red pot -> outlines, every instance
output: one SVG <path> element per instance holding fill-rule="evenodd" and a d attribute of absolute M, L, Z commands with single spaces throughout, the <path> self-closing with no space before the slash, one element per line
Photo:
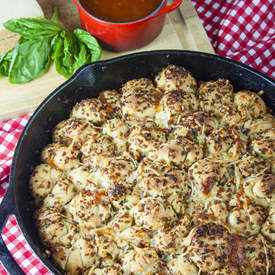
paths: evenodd
<path fill-rule="evenodd" d="M 167 0 L 163 0 L 159 7 L 153 12 L 149 15 L 141 19 L 135 21 L 123 23 L 115 23 L 103 20 L 96 17 L 89 13 L 85 9 L 82 5 L 80 0 L 74 0 L 74 1 L 78 7 L 80 18 L 81 23 L 83 28 L 90 33 L 100 40 L 109 48 L 113 50 L 120 51 L 133 50 L 142 47 L 149 43 L 153 40 L 158 36 L 162 29 L 164 24 L 165 14 L 172 11 L 177 8 L 178 8 L 182 1 L 183 0 L 176 0 L 170 5 L 166 5 Z"/>

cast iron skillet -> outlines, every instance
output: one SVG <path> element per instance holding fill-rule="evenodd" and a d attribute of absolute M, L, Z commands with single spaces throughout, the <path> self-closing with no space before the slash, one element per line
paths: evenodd
<path fill-rule="evenodd" d="M 51 142 L 51 134 L 54 127 L 58 122 L 68 118 L 72 107 L 81 100 L 90 97 L 96 97 L 100 91 L 106 89 L 119 88 L 121 84 L 133 78 L 152 77 L 168 64 L 182 65 L 191 71 L 196 79 L 205 81 L 218 79 L 220 77 L 230 80 L 236 90 L 247 89 L 254 91 L 264 90 L 263 98 L 268 106 L 275 112 L 275 81 L 249 67 L 228 59 L 213 55 L 202 53 L 187 51 L 165 50 L 167 51 L 155 51 L 139 53 L 125 56 L 84 66 L 78 70 L 74 76 L 63 84 L 47 97 L 34 113 L 25 128 L 18 142 L 12 164 L 9 187 L 0 209 L 0 226 L 1 232 L 8 215 L 14 214 L 27 241 L 33 250 L 47 267 L 51 271 L 56 274 L 62 274 L 45 256 L 34 225 L 33 217 L 33 205 L 28 186 L 30 175 L 35 166 L 40 163 L 40 154 L 43 148 Z M 11 274 L 24 274 L 10 255 L 0 236 L 0 259 Z"/>

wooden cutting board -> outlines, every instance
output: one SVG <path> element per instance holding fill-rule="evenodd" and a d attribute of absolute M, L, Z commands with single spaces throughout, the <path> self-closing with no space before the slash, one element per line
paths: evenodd
<path fill-rule="evenodd" d="M 167 16 L 164 27 L 161 33 L 153 42 L 146 46 L 133 52 L 167 49 L 177 49 L 192 50 L 211 53 L 215 53 L 210 43 L 198 16 L 190 0 L 183 0 L 182 4 L 178 10 L 174 11 Z M 47 73 L 38 79 L 25 84 L 10 84 L 6 78 L 0 78 L 0 121 L 1 121 L 33 111 L 45 98 L 49 94 L 67 80 L 58 74 L 53 65 Z M 58 7 L 60 19 L 66 29 L 71 30 L 80 27 L 80 24 L 77 7 L 72 0 L 38 0 L 46 18 L 50 18 L 54 7 Z M 103 60 L 115 57 L 124 54 L 132 53 L 130 52 L 116 53 L 104 50 L 101 59 Z"/>

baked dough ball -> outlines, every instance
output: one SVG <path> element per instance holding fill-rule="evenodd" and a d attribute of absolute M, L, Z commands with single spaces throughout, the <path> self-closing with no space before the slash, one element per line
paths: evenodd
<path fill-rule="evenodd" d="M 240 172 L 242 178 L 245 178 L 254 175 L 256 175 L 263 171 L 267 168 L 267 164 L 265 160 L 248 155 L 245 155 L 238 164 L 238 168 Z"/>
<path fill-rule="evenodd" d="M 233 104 L 234 105 L 226 104 L 228 105 L 219 106 L 219 109 L 217 115 L 219 119 L 220 125 L 225 126 L 229 126 L 229 127 L 233 126 L 237 127 L 241 129 L 248 118 L 247 117 L 242 115 L 242 114 L 239 110 L 237 105 Z"/>
<path fill-rule="evenodd" d="M 117 232 L 118 231 L 120 232 L 126 229 L 131 226 L 132 226 L 133 222 L 133 216 L 128 212 L 130 211 L 125 210 L 121 210 L 115 215 L 109 223 L 108 226 L 112 228 Z"/>
<path fill-rule="evenodd" d="M 274 117 L 267 114 L 266 115 L 262 117 L 257 119 L 249 120 L 244 124 L 244 132 L 247 133 L 250 138 L 254 137 L 265 131 L 270 129 L 275 128 L 275 121 Z"/>
<path fill-rule="evenodd" d="M 231 257 L 232 249 L 231 239 L 229 231 L 223 226 L 219 224 L 213 223 L 206 223 L 195 226 L 190 232 L 186 239 L 184 244 L 186 247 L 190 258 L 201 270 L 206 272 L 213 271 L 217 269 L 221 268 L 229 262 Z"/>
<path fill-rule="evenodd" d="M 125 201 L 127 195 L 130 194 L 132 187 L 131 183 L 128 180 L 135 167 L 132 160 L 120 158 L 112 158 L 103 162 L 101 167 L 97 170 L 96 182 L 101 185 L 105 189 L 106 189 L 109 197 L 114 207 L 118 208 L 118 209 L 122 207 Z"/>
<path fill-rule="evenodd" d="M 68 218 L 62 214 L 57 209 L 49 207 L 43 207 L 37 210 L 35 214 L 36 218 L 36 225 L 39 231 L 39 235 L 42 242 L 48 247 L 54 249 L 59 246 L 63 246 L 69 248 L 71 245 L 72 240 L 77 232 L 77 228 L 73 221 Z"/>
<path fill-rule="evenodd" d="M 140 78 L 138 79 L 134 79 L 130 80 L 123 84 L 121 90 L 123 99 L 125 99 L 130 95 L 143 91 L 149 94 L 154 92 L 155 88 L 155 87 L 151 79 L 147 78 Z"/>
<path fill-rule="evenodd" d="M 271 242 L 275 242 L 275 206 L 273 205 L 270 209 L 269 214 L 265 222 L 262 227 L 261 231 L 264 236 Z"/>
<path fill-rule="evenodd" d="M 246 137 L 239 132 L 236 128 L 231 127 L 229 128 L 223 127 L 213 131 L 207 136 L 206 140 L 206 144 L 208 155 L 212 158 L 216 158 L 218 157 L 228 159 L 238 159 L 245 153 L 246 149 Z"/>
<path fill-rule="evenodd" d="M 116 234 L 115 230 L 109 227 L 103 227 L 105 228 L 96 229 L 91 232 L 91 234 L 93 241 L 97 248 L 97 255 L 102 258 L 110 257 L 114 259 L 120 254 L 118 246 L 117 248 Z"/>
<path fill-rule="evenodd" d="M 261 157 L 265 159 L 275 159 L 275 129 L 270 129 L 263 132 L 263 133 L 259 135 L 254 139 L 253 139 L 251 143 L 251 147 L 253 154 L 254 154 Z"/>
<path fill-rule="evenodd" d="M 234 95 L 234 102 L 238 107 L 239 111 L 241 112 L 243 116 L 248 117 L 255 118 L 260 117 L 258 116 L 266 113 L 266 107 L 264 102 L 260 96 L 253 92 L 247 90 L 243 90 L 238 92 Z"/>
<path fill-rule="evenodd" d="M 252 199 L 258 204 L 263 206 L 266 207 L 275 203 L 275 174 L 266 174 L 264 175 L 256 176 L 252 176 L 246 179 L 246 180 L 243 185 L 245 194 Z"/>
<path fill-rule="evenodd" d="M 180 121 L 180 116 L 186 113 L 191 113 L 198 110 L 198 103 L 196 98 L 194 94 L 186 92 L 182 90 L 172 90 L 165 93 L 160 102 L 158 107 L 155 120 L 157 125 L 162 128 L 169 128 L 174 125 L 178 124 L 179 119 Z"/>
<path fill-rule="evenodd" d="M 137 120 L 144 121 L 149 119 L 153 119 L 155 115 L 155 111 L 161 96 L 161 92 L 155 88 L 151 80 L 146 78 L 142 78 L 138 79 L 134 79 L 127 82 L 122 86 L 122 109 L 123 117 L 127 120 Z"/>
<path fill-rule="evenodd" d="M 79 166 L 79 167 L 73 169 L 68 172 L 68 177 L 72 182 L 73 183 L 76 190 L 79 191 L 80 191 L 85 188 L 90 187 L 94 185 L 91 178 L 91 173 L 89 169 L 87 167 L 83 166 Z"/>
<path fill-rule="evenodd" d="M 84 119 L 80 119 L 73 117 L 72 117 L 57 124 L 57 125 L 54 130 L 53 135 L 53 141 L 68 146 L 73 146 L 79 149 L 84 142 L 88 134 L 94 134 L 98 132 L 97 128 L 92 127 L 94 126 L 86 120 Z"/>
<path fill-rule="evenodd" d="M 134 207 L 133 211 L 136 224 L 145 228 L 145 229 L 152 230 L 157 230 L 163 228 L 172 224 L 176 219 L 176 215 L 174 211 L 170 205 L 165 205 L 158 199 L 156 199 L 151 197 L 147 197 L 138 202 L 138 204 Z"/>
<path fill-rule="evenodd" d="M 266 217 L 264 209 L 260 206 L 251 203 L 248 205 L 239 205 L 233 208 L 230 212 L 228 219 L 228 223 L 231 227 L 233 231 L 240 235 L 247 236 L 257 234 L 261 231 L 261 227 Z"/>
<path fill-rule="evenodd" d="M 247 264 L 244 271 L 249 274 L 272 274 L 275 270 L 275 262 L 274 253 L 272 250 L 271 246 L 267 243 L 265 239 L 261 234 L 257 234 L 257 235 L 252 236 L 247 239 L 244 245 L 244 248 Z"/>
<path fill-rule="evenodd" d="M 180 118 L 179 122 L 175 129 L 172 131 L 171 136 L 182 136 L 187 138 L 191 140 L 199 140 L 199 141 L 203 139 L 204 135 L 207 135 L 217 127 L 217 121 L 214 117 L 209 114 L 208 113 L 199 111 L 200 112 L 196 112 L 182 115 Z"/>
<path fill-rule="evenodd" d="M 115 185 L 113 184 L 118 184 L 120 183 L 127 187 L 127 179 L 128 179 L 135 168 L 135 166 L 131 160 L 122 157 L 121 158 L 117 157 L 118 158 L 114 158 L 108 159 L 102 163 L 102 165 L 99 169 L 99 175 L 97 181 L 99 183 L 103 186 L 102 187 L 107 189 L 111 188 Z"/>
<path fill-rule="evenodd" d="M 222 117 L 225 111 L 224 110 L 224 106 L 231 106 L 233 103 L 233 87 L 228 80 L 223 79 L 219 79 L 215 81 L 213 81 L 203 82 L 200 86 L 198 90 L 198 99 L 200 103 L 201 108 L 205 111 L 208 112 L 213 112 L 218 118 Z"/>
<path fill-rule="evenodd" d="M 87 138 L 85 142 L 80 149 L 82 153 L 83 154 L 82 159 L 85 165 L 90 168 L 96 167 L 100 166 L 102 162 L 108 158 L 113 157 L 116 149 L 115 145 L 112 141 L 111 137 L 101 134 L 93 134 L 95 135 L 91 135 L 87 136 Z"/>
<path fill-rule="evenodd" d="M 137 171 L 137 185 L 145 196 L 157 198 L 168 201 L 173 207 L 176 212 L 182 214 L 185 210 L 185 206 L 184 202 L 185 198 L 189 195 L 191 191 L 187 184 L 186 184 L 184 172 L 176 168 L 169 167 L 158 165 L 149 161 L 144 161 L 139 167 Z"/>
<path fill-rule="evenodd" d="M 123 258 L 122 267 L 124 274 L 131 274 L 133 273 L 137 275 L 150 275 L 157 274 L 160 270 L 160 266 L 161 262 L 155 249 L 153 248 L 140 248 L 136 247 L 135 249 L 132 249 L 127 252 Z"/>
<path fill-rule="evenodd" d="M 79 235 L 78 235 L 73 239 L 72 243 L 72 247 L 66 251 L 64 251 L 66 260 L 64 261 L 65 267 L 64 265 L 63 269 L 66 270 L 66 274 L 70 275 L 81 274 L 84 270 L 90 266 L 95 264 L 97 259 L 97 252 L 96 248 L 91 239 L 86 238 Z M 55 258 L 58 262 L 63 261 L 62 256 L 62 250 L 60 249 L 54 256 Z"/>
<path fill-rule="evenodd" d="M 86 235 L 90 234 L 91 230 L 98 227 L 103 226 L 108 223 L 109 220 L 112 215 L 112 207 L 107 194 L 106 190 L 99 190 L 95 189 L 94 191 L 84 189 L 75 196 L 71 202 L 69 206 L 69 211 L 73 217 L 74 221 L 78 224 L 81 231 Z"/>
<path fill-rule="evenodd" d="M 168 228 L 160 230 L 154 235 L 154 247 L 159 251 L 167 253 L 171 255 L 178 254 L 182 253 L 183 249 L 183 245 L 184 239 L 189 232 L 192 226 L 192 219 L 189 215 L 185 215 L 185 216 L 181 218 L 177 224 L 175 224 L 173 228 Z"/>
<path fill-rule="evenodd" d="M 43 202 L 43 206 L 52 207 L 56 208 L 61 210 L 67 203 L 71 201 L 71 200 L 75 194 L 75 191 L 73 183 L 65 176 L 61 174 L 57 179 L 55 182 L 53 187 L 51 191 L 45 198 Z"/>
<path fill-rule="evenodd" d="M 30 187 L 32 194 L 32 195 L 35 200 L 35 204 L 38 205 L 51 191 L 56 181 L 61 173 L 61 172 L 53 168 L 48 164 L 41 164 L 37 166 L 36 167 L 32 173 L 30 180 Z"/>
<path fill-rule="evenodd" d="M 90 269 L 86 274 L 87 275 L 122 275 L 123 273 L 121 269 L 118 265 L 112 265 L 104 266 L 100 265 Z"/>
<path fill-rule="evenodd" d="M 75 150 L 71 147 L 64 146 L 59 143 L 53 143 L 48 145 L 43 149 L 43 150 L 41 155 L 42 161 L 48 164 L 53 168 L 57 169 L 62 170 L 66 172 L 72 169 L 80 166 L 81 164 L 79 160 L 79 151 Z"/>
<path fill-rule="evenodd" d="M 76 104 L 73 108 L 71 113 L 71 117 L 73 117 L 81 119 L 85 119 L 94 124 L 99 125 L 97 124 L 101 124 L 104 122 L 108 119 L 108 113 L 105 107 L 99 99 L 93 98 L 89 98 L 91 99 L 86 99 Z"/>
<path fill-rule="evenodd" d="M 118 236 L 118 239 L 119 247 L 125 251 L 129 248 L 133 248 L 138 247 L 140 248 L 145 247 L 149 247 L 150 245 L 151 239 L 147 233 L 141 228 L 136 226 L 131 226 L 122 231 Z"/>
<path fill-rule="evenodd" d="M 218 219 L 224 223 L 226 223 L 229 215 L 228 203 L 218 199 L 215 199 L 206 201 L 205 208 L 206 208 L 208 213 L 211 214 Z"/>
<path fill-rule="evenodd" d="M 177 136 L 171 140 L 167 143 L 163 143 L 157 151 L 153 151 L 148 154 L 148 158 L 152 159 L 154 161 L 167 164 L 168 165 L 173 165 L 181 167 L 188 167 L 203 157 L 203 147 L 194 142 L 182 136 Z"/>
<path fill-rule="evenodd" d="M 205 195 L 206 196 L 214 196 L 215 187 L 219 184 L 223 184 L 227 181 L 229 177 L 227 169 L 222 165 L 220 163 L 213 160 L 208 159 L 204 159 L 200 160 L 195 163 L 189 168 L 188 172 L 189 178 L 194 184 L 193 188 L 196 188 L 196 184 L 198 186 L 201 191 L 201 193 Z"/>
<path fill-rule="evenodd" d="M 101 92 L 100 91 L 98 99 L 100 100 L 102 104 L 105 108 L 107 113 L 109 114 L 109 118 L 112 117 L 121 117 L 122 113 L 121 112 L 121 94 L 119 93 L 115 90 L 105 90 Z"/>
<path fill-rule="evenodd" d="M 176 258 L 170 260 L 167 265 L 168 265 L 169 274 L 180 275 L 195 275 L 199 274 L 198 271 L 197 267 L 192 263 L 185 257 L 181 255 L 179 255 L 175 257 Z"/>
<path fill-rule="evenodd" d="M 116 146 L 119 151 L 123 152 L 127 151 L 127 139 L 130 131 L 128 126 L 124 120 L 123 119 L 115 118 L 114 119 L 108 120 L 103 126 L 103 134 L 104 134 L 108 135 L 113 138 L 113 142 L 114 142 Z"/>
<path fill-rule="evenodd" d="M 148 156 L 149 152 L 156 151 L 162 143 L 163 144 L 166 140 L 165 134 L 163 131 L 153 128 L 144 127 L 140 126 L 135 126 L 132 130 L 129 136 L 128 140 L 129 148 L 129 152 L 133 154 L 136 158 L 140 158 L 143 156 Z"/>
<path fill-rule="evenodd" d="M 165 91 L 180 90 L 182 90 L 188 92 L 193 93 L 196 91 L 197 87 L 197 82 L 190 72 L 188 70 L 181 66 L 172 65 L 168 65 L 166 68 L 162 69 L 162 70 L 155 78 L 155 80 L 156 86 Z"/>

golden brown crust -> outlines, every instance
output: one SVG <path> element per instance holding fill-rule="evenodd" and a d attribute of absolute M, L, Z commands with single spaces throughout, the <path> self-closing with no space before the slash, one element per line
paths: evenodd
<path fill-rule="evenodd" d="M 172 65 L 169 65 L 161 71 L 155 78 L 155 81 L 157 86 L 165 91 L 180 90 L 182 90 L 188 92 L 193 93 L 196 91 L 197 87 L 197 82 L 190 72 L 186 69 L 184 67 Z"/>

